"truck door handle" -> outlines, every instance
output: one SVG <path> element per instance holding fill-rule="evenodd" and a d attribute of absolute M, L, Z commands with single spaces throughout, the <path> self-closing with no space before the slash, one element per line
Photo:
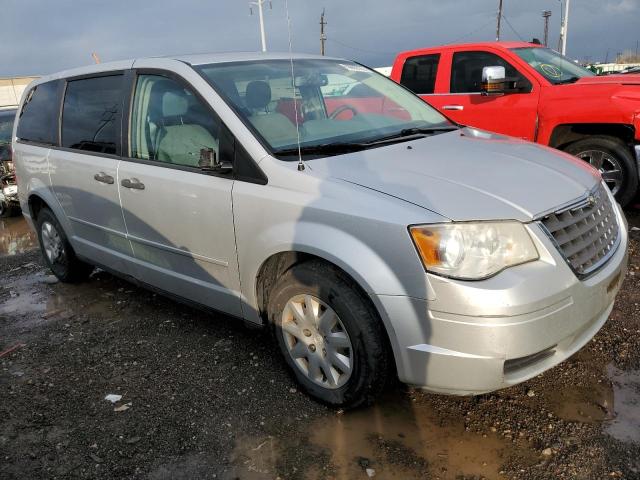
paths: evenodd
<path fill-rule="evenodd" d="M 460 111 L 464 110 L 464 106 L 462 105 L 446 105 L 442 107 L 443 110 L 456 111 Z"/>
<path fill-rule="evenodd" d="M 121 185 L 126 188 L 132 189 L 143 190 L 145 189 L 145 185 L 142 183 L 136 178 L 131 178 L 133 179 L 124 179 L 121 181 Z"/>
<path fill-rule="evenodd" d="M 94 179 L 99 182 L 111 185 L 112 184 L 114 184 L 114 179 L 112 176 L 108 175 L 104 172 L 100 172 L 100 173 L 94 175 Z"/>

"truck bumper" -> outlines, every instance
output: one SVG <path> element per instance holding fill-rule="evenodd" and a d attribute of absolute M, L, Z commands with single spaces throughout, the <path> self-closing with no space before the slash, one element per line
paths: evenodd
<path fill-rule="evenodd" d="M 621 242 L 616 252 L 598 272 L 589 278 L 578 280 L 557 250 L 541 232 L 535 233 L 536 224 L 529 225 L 541 255 L 539 261 L 511 268 L 492 278 L 476 282 L 457 281 L 428 274 L 429 300 L 398 296 L 374 296 L 379 309 L 393 327 L 395 339 L 394 351 L 400 380 L 433 392 L 462 395 L 480 394 L 517 384 L 535 376 L 565 360 L 585 345 L 604 324 L 613 308 L 614 301 L 626 272 L 628 235 L 624 216 L 618 207 Z"/>

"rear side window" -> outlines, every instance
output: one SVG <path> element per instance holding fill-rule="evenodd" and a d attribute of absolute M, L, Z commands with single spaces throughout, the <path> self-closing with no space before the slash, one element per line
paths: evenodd
<path fill-rule="evenodd" d="M 522 93 L 530 92 L 532 88 L 532 84 L 515 68 L 501 57 L 493 53 L 482 51 L 469 51 L 467 52 L 458 52 L 454 54 L 452 64 L 450 93 L 477 93 L 482 91 L 481 87 L 482 81 L 482 72 L 484 67 L 495 66 L 504 66 L 507 81 L 512 82 L 512 85 Z"/>
<path fill-rule="evenodd" d="M 120 138 L 123 86 L 124 78 L 123 74 L 68 81 L 63 107 L 62 126 L 62 147 L 86 151 L 118 155 L 120 154 Z"/>
<path fill-rule="evenodd" d="M 405 62 L 402 71 L 400 83 L 417 94 L 434 94 L 438 66 L 440 58 L 440 54 L 433 54 L 408 58 Z"/>
<path fill-rule="evenodd" d="M 38 85 L 31 90 L 27 95 L 25 102 L 20 113 L 17 131 L 17 137 L 21 140 L 53 145 L 57 144 L 57 131 L 59 107 L 58 94 L 58 81 L 53 81 Z"/>

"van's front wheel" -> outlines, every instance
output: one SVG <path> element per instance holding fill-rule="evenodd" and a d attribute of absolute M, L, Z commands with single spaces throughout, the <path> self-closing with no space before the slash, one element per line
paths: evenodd
<path fill-rule="evenodd" d="M 330 405 L 351 408 L 372 402 L 385 386 L 389 370 L 389 354 L 383 327 L 377 314 L 370 303 L 345 274 L 322 262 L 310 261 L 293 267 L 282 275 L 269 296 L 268 313 L 277 341 L 286 361 L 298 381 L 310 395 Z"/>
<path fill-rule="evenodd" d="M 63 230 L 54 214 L 47 208 L 43 208 L 38 214 L 36 223 L 41 252 L 47 264 L 56 277 L 62 282 L 73 283 L 79 282 L 85 280 L 93 272 L 94 267 L 78 259 Z"/>

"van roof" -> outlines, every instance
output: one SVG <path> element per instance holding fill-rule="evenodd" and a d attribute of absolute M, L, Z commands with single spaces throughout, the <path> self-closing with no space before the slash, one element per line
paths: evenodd
<path fill-rule="evenodd" d="M 211 53 L 189 54 L 174 55 L 150 57 L 142 57 L 134 59 L 122 60 L 89 65 L 58 72 L 41 77 L 36 83 L 40 83 L 61 78 L 71 77 L 133 68 L 136 62 L 145 59 L 166 59 L 179 61 L 191 65 L 202 65 L 216 63 L 238 62 L 266 60 L 313 59 L 331 59 L 336 60 L 336 58 L 310 54 L 305 54 L 295 53 L 291 55 L 287 52 L 226 52 L 222 53 Z"/>

